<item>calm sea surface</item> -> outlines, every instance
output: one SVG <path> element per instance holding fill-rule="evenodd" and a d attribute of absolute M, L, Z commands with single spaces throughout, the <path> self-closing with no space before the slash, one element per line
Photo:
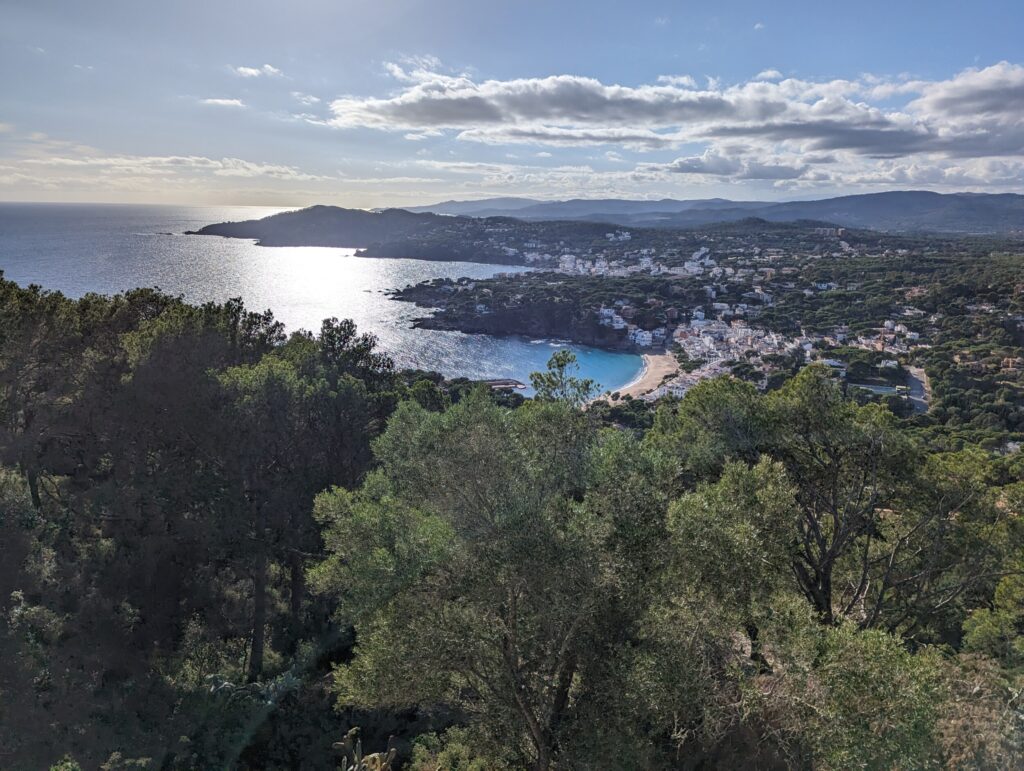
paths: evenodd
<path fill-rule="evenodd" d="M 435 277 L 487 277 L 501 271 L 522 271 L 522 267 L 355 257 L 351 249 L 308 247 L 282 248 L 259 247 L 246 240 L 180 235 L 206 224 L 263 217 L 283 210 L 263 207 L 192 207 L 56 204 L 0 204 L 0 269 L 6 278 L 23 285 L 34 283 L 76 298 L 90 292 L 109 294 L 138 287 L 156 287 L 194 302 L 219 301 L 240 296 L 251 310 L 269 309 L 292 330 L 302 328 L 317 330 L 322 318 L 352 318 L 362 331 L 372 332 L 400 366 L 436 370 L 449 377 L 514 378 L 527 383 L 530 372 L 541 370 L 555 348 L 569 347 L 577 354 L 583 376 L 593 378 L 605 389 L 614 390 L 635 378 L 641 366 L 640 357 L 560 343 L 411 328 L 411 321 L 428 311 L 389 299 L 384 292 Z"/>

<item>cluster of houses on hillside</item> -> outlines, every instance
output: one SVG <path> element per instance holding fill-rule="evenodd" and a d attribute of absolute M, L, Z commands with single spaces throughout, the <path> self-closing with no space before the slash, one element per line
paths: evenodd
<path fill-rule="evenodd" d="M 665 261 L 675 262 L 667 257 L 658 258 L 654 248 L 643 248 L 628 252 L 617 259 L 610 259 L 604 255 L 579 256 L 570 252 L 557 255 L 531 251 L 523 255 L 527 264 L 548 266 L 557 272 L 569 275 L 624 277 L 637 274 L 646 274 L 658 276 L 700 276 L 706 273 L 715 277 L 734 274 L 733 268 L 718 268 L 715 260 L 708 256 L 709 250 L 704 246 L 680 265 L 668 265 Z"/>
<path fill-rule="evenodd" d="M 920 334 L 911 330 L 904 324 L 890 320 L 885 321 L 876 333 L 852 336 L 848 327 L 842 324 L 826 335 L 802 334 L 796 337 L 788 337 L 751 324 L 747 320 L 736 316 L 734 307 L 716 303 L 717 318 L 706 318 L 703 308 L 692 311 L 689 319 L 672 328 L 661 328 L 647 332 L 625 326 L 636 345 L 662 346 L 684 353 L 688 360 L 700 363 L 693 371 L 681 373 L 640 398 L 651 401 L 670 396 L 679 398 L 700 381 L 728 373 L 735 362 L 745 361 L 767 373 L 763 359 L 767 356 L 798 353 L 804 361 L 812 361 L 815 349 L 844 346 L 889 353 L 894 356 L 906 353 L 912 348 L 928 346 L 920 341 Z M 840 377 L 846 377 L 846 364 L 839 360 L 826 358 L 819 361 L 835 370 Z M 627 323 L 612 309 L 601 309 L 602 320 L 614 325 Z M 894 370 L 899 367 L 899 359 L 881 359 L 877 366 Z M 1011 367 L 1018 363 L 1012 360 Z"/>
<path fill-rule="evenodd" d="M 753 362 L 769 354 L 784 354 L 801 348 L 801 341 L 783 336 L 758 327 L 749 326 L 746 321 L 737 319 L 728 322 L 718 319 L 709 320 L 694 318 L 688 324 L 679 326 L 673 333 L 673 342 L 692 361 L 701 362 L 700 366 L 689 372 L 680 373 L 641 398 L 651 401 L 668 396 L 679 398 L 700 381 L 727 373 L 731 363 L 744 358 Z"/>

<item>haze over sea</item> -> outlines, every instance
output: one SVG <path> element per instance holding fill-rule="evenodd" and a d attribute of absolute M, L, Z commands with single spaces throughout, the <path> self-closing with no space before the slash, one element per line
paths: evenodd
<path fill-rule="evenodd" d="M 521 267 L 468 263 L 355 257 L 352 249 L 305 247 L 260 247 L 247 240 L 180 235 L 211 223 L 263 217 L 285 209 L 265 207 L 178 207 L 172 206 L 0 203 L 0 269 L 6 278 L 23 285 L 34 283 L 76 298 L 90 292 L 110 294 L 140 287 L 156 287 L 196 303 L 241 297 L 250 310 L 269 310 L 290 329 L 318 330 L 322 318 L 353 318 L 361 332 L 372 332 L 400 367 L 436 370 L 448 377 L 514 378 L 527 383 L 530 372 L 543 369 L 553 350 L 568 347 L 578 356 L 582 376 L 593 378 L 605 389 L 614 390 L 635 378 L 641 366 L 640 357 L 550 341 L 535 341 L 412 328 L 412 321 L 429 311 L 390 299 L 384 292 L 436 277 L 484 278 L 503 271 L 523 271 Z"/>

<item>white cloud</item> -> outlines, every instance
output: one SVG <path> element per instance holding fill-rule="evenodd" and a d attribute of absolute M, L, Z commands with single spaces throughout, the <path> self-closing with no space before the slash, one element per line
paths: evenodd
<path fill-rule="evenodd" d="M 482 81 L 467 75 L 436 72 L 432 60 L 395 66 L 402 87 L 387 97 L 343 97 L 332 102 L 330 124 L 338 128 L 369 128 L 421 137 L 424 131 L 453 135 L 459 140 L 498 145 L 525 144 L 560 147 L 610 145 L 642 152 L 697 145 L 697 153 L 685 156 L 663 172 L 729 176 L 733 178 L 813 181 L 841 173 L 851 175 L 882 166 L 887 159 L 915 159 L 915 163 L 943 169 L 961 168 L 953 159 L 982 157 L 1024 159 L 1024 67 L 1006 62 L 964 71 L 939 82 L 865 75 L 856 79 L 815 81 L 784 77 L 778 70 L 765 70 L 751 80 L 729 85 L 709 76 L 704 88 L 688 75 L 662 75 L 655 84 L 621 85 L 573 75 Z M 746 145 L 741 154 L 729 148 L 737 143 Z"/>
<path fill-rule="evenodd" d="M 759 31 L 764 29 L 765 28 L 765 24 L 764 23 L 759 21 L 754 24 L 753 29 Z"/>
<path fill-rule="evenodd" d="M 677 145 L 680 140 L 677 134 L 665 134 L 645 129 L 601 128 L 570 128 L 552 127 L 536 124 L 519 126 L 468 129 L 457 134 L 458 139 L 497 145 L 515 143 L 538 144 L 553 146 L 588 146 L 610 144 L 617 144 L 629 149 L 642 150 L 660 149 Z"/>
<path fill-rule="evenodd" d="M 297 91 L 292 91 L 291 96 L 296 100 L 304 105 L 311 106 L 321 102 L 320 98 L 312 95 Z"/>
<path fill-rule="evenodd" d="M 246 106 L 240 99 L 230 98 L 208 98 L 200 100 L 202 104 L 206 105 L 222 107 L 242 108 Z"/>
<path fill-rule="evenodd" d="M 646 169 L 665 171 L 678 174 L 689 174 L 727 177 L 743 180 L 789 180 L 804 177 L 809 167 L 801 163 L 765 162 L 754 158 L 732 157 L 720 151 L 710 149 L 698 156 L 683 157 L 664 165 L 645 165 Z"/>
<path fill-rule="evenodd" d="M 430 79 L 437 76 L 438 71 L 442 69 L 442 63 L 436 56 L 428 55 L 421 56 L 406 56 L 401 58 L 399 62 L 384 62 L 384 68 L 386 73 L 397 80 L 408 83 L 415 83 Z"/>
<path fill-rule="evenodd" d="M 328 178 L 320 175 L 306 174 L 291 166 L 251 162 L 236 158 L 227 157 L 216 159 L 203 156 L 194 156 L 77 155 L 73 156 L 48 156 L 24 159 L 22 163 L 30 166 L 80 168 L 94 168 L 110 174 L 157 175 L 173 174 L 183 171 L 205 171 L 217 176 L 255 177 L 260 176 L 308 180 Z"/>
<path fill-rule="evenodd" d="M 444 132 L 437 129 L 426 129 L 418 131 L 410 132 L 403 135 L 406 140 L 413 141 L 421 141 L 435 137 L 443 136 Z"/>
<path fill-rule="evenodd" d="M 398 95 L 388 98 L 345 97 L 332 102 L 333 124 L 339 127 L 367 127 L 387 129 L 406 129 L 427 127 L 464 129 L 481 127 L 535 124 L 563 128 L 594 126 L 623 128 L 636 126 L 665 127 L 711 119 L 763 120 L 786 111 L 787 104 L 779 95 L 729 93 L 712 90 L 697 91 L 670 85 L 647 85 L 635 87 L 604 84 L 594 79 L 568 75 L 477 83 L 465 76 L 439 75 L 432 79 L 416 81 Z"/>
<path fill-rule="evenodd" d="M 697 89 L 697 82 L 692 76 L 686 75 L 660 75 L 657 79 L 658 83 L 690 89 Z"/>
<path fill-rule="evenodd" d="M 246 78 L 254 78 L 263 76 L 274 77 L 278 77 L 283 76 L 283 72 L 279 69 L 269 64 L 265 64 L 259 67 L 239 66 L 230 68 L 236 75 Z"/>

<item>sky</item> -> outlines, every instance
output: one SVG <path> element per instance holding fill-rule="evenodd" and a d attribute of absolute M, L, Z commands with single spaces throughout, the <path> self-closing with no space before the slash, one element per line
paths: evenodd
<path fill-rule="evenodd" d="M 368 208 L 495 196 L 789 200 L 896 189 L 1024 193 L 1024 3 L 1019 0 L 859 0 L 855 2 L 665 2 L 594 0 L 173 0 L 0 0 L 0 200 L 297 206 L 319 203 Z"/>

